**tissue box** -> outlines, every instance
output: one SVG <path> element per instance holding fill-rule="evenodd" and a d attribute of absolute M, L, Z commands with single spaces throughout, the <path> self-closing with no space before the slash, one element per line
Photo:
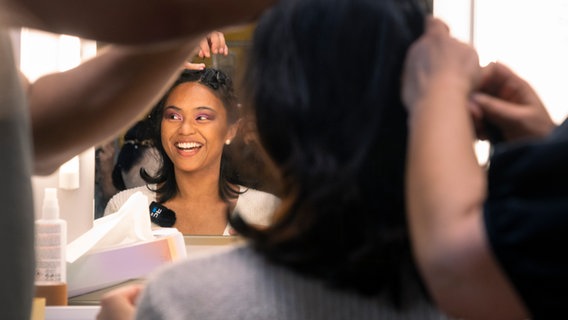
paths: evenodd
<path fill-rule="evenodd" d="M 154 231 L 155 239 L 141 242 L 98 250 L 94 250 L 82 256 L 72 263 L 67 264 L 68 297 L 72 297 L 104 288 L 132 279 L 143 278 L 158 267 L 163 265 L 186 257 L 186 252 L 183 235 L 176 228 L 165 228 Z"/>

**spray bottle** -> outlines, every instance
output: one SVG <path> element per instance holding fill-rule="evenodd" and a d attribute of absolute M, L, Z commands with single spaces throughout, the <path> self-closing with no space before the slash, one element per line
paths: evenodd
<path fill-rule="evenodd" d="M 59 206 L 56 188 L 45 188 L 42 211 L 42 218 L 35 221 L 36 249 L 36 272 L 35 277 L 36 297 L 44 297 L 46 300 L 46 305 L 67 305 L 66 263 L 67 227 L 67 222 L 59 217 Z"/>

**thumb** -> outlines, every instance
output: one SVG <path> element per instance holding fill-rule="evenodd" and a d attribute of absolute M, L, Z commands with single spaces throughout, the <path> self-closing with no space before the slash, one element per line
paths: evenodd
<path fill-rule="evenodd" d="M 185 69 L 194 70 L 202 70 L 206 67 L 204 63 L 197 63 L 186 62 L 184 63 L 184 67 Z"/>
<path fill-rule="evenodd" d="M 481 111 L 483 117 L 495 123 L 499 123 L 506 120 L 515 118 L 514 114 L 518 111 L 519 105 L 511 103 L 501 99 L 482 93 L 475 93 L 472 97 L 472 101 L 476 104 Z"/>

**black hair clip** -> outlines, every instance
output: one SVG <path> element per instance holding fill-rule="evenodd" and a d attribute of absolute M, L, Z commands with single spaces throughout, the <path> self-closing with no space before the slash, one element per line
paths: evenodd
<path fill-rule="evenodd" d="M 213 88 L 213 89 L 218 90 L 221 85 L 225 85 L 227 80 L 226 76 L 222 71 L 208 68 L 204 72 L 201 78 L 202 82 L 206 83 Z"/>
<path fill-rule="evenodd" d="M 150 211 L 149 213 L 152 222 L 162 227 L 172 227 L 176 221 L 176 217 L 175 212 L 160 204 L 154 201 L 152 201 L 149 207 Z"/>

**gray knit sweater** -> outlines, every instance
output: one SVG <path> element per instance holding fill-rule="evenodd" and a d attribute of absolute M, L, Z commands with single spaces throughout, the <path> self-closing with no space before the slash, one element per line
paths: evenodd
<path fill-rule="evenodd" d="M 390 307 L 383 298 L 365 298 L 357 294 L 330 289 L 321 281 L 301 276 L 285 268 L 268 263 L 245 244 L 221 253 L 194 259 L 190 259 L 168 266 L 154 274 L 143 293 L 139 304 L 136 319 L 140 320 L 175 319 L 196 319 L 200 320 L 215 319 L 325 319 L 448 319 L 421 298 L 411 308 L 399 313 Z"/>

